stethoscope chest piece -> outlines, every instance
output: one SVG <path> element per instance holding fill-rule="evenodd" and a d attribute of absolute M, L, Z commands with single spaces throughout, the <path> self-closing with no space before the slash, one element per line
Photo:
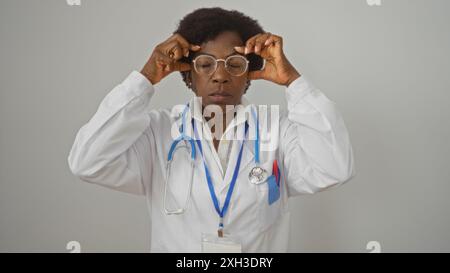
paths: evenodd
<path fill-rule="evenodd" d="M 249 174 L 249 181 L 253 184 L 260 184 L 266 181 L 267 177 L 267 171 L 264 169 L 258 166 L 256 166 L 252 168 Z"/>

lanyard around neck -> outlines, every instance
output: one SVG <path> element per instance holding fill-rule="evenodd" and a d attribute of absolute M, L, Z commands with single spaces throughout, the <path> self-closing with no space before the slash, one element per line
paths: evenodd
<path fill-rule="evenodd" d="M 220 218 L 219 229 L 219 236 L 221 236 L 223 227 L 223 219 L 228 209 L 231 198 L 237 178 L 239 172 L 242 155 L 243 148 L 246 135 L 249 127 L 246 121 L 245 126 L 244 138 L 242 141 L 240 149 L 235 168 L 233 174 L 231 182 L 222 209 L 220 207 L 218 199 L 215 193 L 214 187 L 211 176 L 204 157 L 202 148 L 201 141 L 198 137 L 198 134 L 196 129 L 194 120 L 192 118 L 192 124 L 196 138 L 196 141 L 199 148 L 203 163 L 204 167 L 209 190 L 215 209 L 218 214 Z"/>
<path fill-rule="evenodd" d="M 256 136 L 255 142 L 254 145 L 255 162 L 258 166 L 260 162 L 260 154 L 259 156 L 260 148 L 260 144 L 259 125 L 259 118 L 253 108 L 252 110 L 252 116 L 256 124 L 255 132 Z M 182 116 L 182 124 L 181 129 L 180 131 L 182 136 L 185 137 L 186 136 L 185 131 L 186 129 L 185 122 L 187 110 L 190 108 L 188 102 L 187 104 L 183 111 Z"/>

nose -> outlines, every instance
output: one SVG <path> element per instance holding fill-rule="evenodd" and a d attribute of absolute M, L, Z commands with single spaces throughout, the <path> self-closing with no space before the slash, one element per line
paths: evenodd
<path fill-rule="evenodd" d="M 214 83 L 221 83 L 221 84 L 225 83 L 229 81 L 229 73 L 226 71 L 225 64 L 224 62 L 218 62 L 216 71 L 214 73 L 212 79 Z"/>

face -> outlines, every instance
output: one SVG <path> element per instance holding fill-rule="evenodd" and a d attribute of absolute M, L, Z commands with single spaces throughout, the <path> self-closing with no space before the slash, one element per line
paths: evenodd
<path fill-rule="evenodd" d="M 235 105 L 240 104 L 241 98 L 245 91 L 247 85 L 248 71 L 239 76 L 232 76 L 225 68 L 225 62 L 218 62 L 216 71 L 210 75 L 200 74 L 195 71 L 193 63 L 190 71 L 193 92 L 194 91 L 198 97 L 201 97 L 203 106 L 212 105 L 217 105 L 224 109 L 226 105 Z M 225 59 L 229 56 L 236 55 L 241 55 L 234 50 L 234 46 L 242 46 L 243 42 L 237 33 L 233 32 L 224 32 L 212 40 L 202 44 L 201 45 L 201 50 L 193 56 L 194 60 L 197 55 L 207 54 L 217 59 Z"/>

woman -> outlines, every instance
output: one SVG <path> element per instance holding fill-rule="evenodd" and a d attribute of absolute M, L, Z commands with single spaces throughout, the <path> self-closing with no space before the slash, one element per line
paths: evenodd
<path fill-rule="evenodd" d="M 68 159 L 71 171 L 82 180 L 122 191 L 147 196 L 151 222 L 151 250 L 155 252 L 286 252 L 288 247 L 289 220 L 288 197 L 315 193 L 345 182 L 354 176 L 353 152 L 345 124 L 334 103 L 297 71 L 284 54 L 282 37 L 264 31 L 256 21 L 237 11 L 230 11 L 219 8 L 201 8 L 185 16 L 172 36 L 157 46 L 140 72 L 133 72 L 107 95 L 90 121 L 79 130 Z M 263 79 L 286 87 L 287 113 L 279 116 L 271 112 L 270 119 L 261 108 L 254 106 L 243 96 L 252 80 Z M 193 98 L 185 105 L 159 110 L 147 108 L 158 83 L 168 75 L 179 70 L 188 88 L 194 92 Z M 268 130 L 270 138 L 270 145 L 261 141 Z"/>

